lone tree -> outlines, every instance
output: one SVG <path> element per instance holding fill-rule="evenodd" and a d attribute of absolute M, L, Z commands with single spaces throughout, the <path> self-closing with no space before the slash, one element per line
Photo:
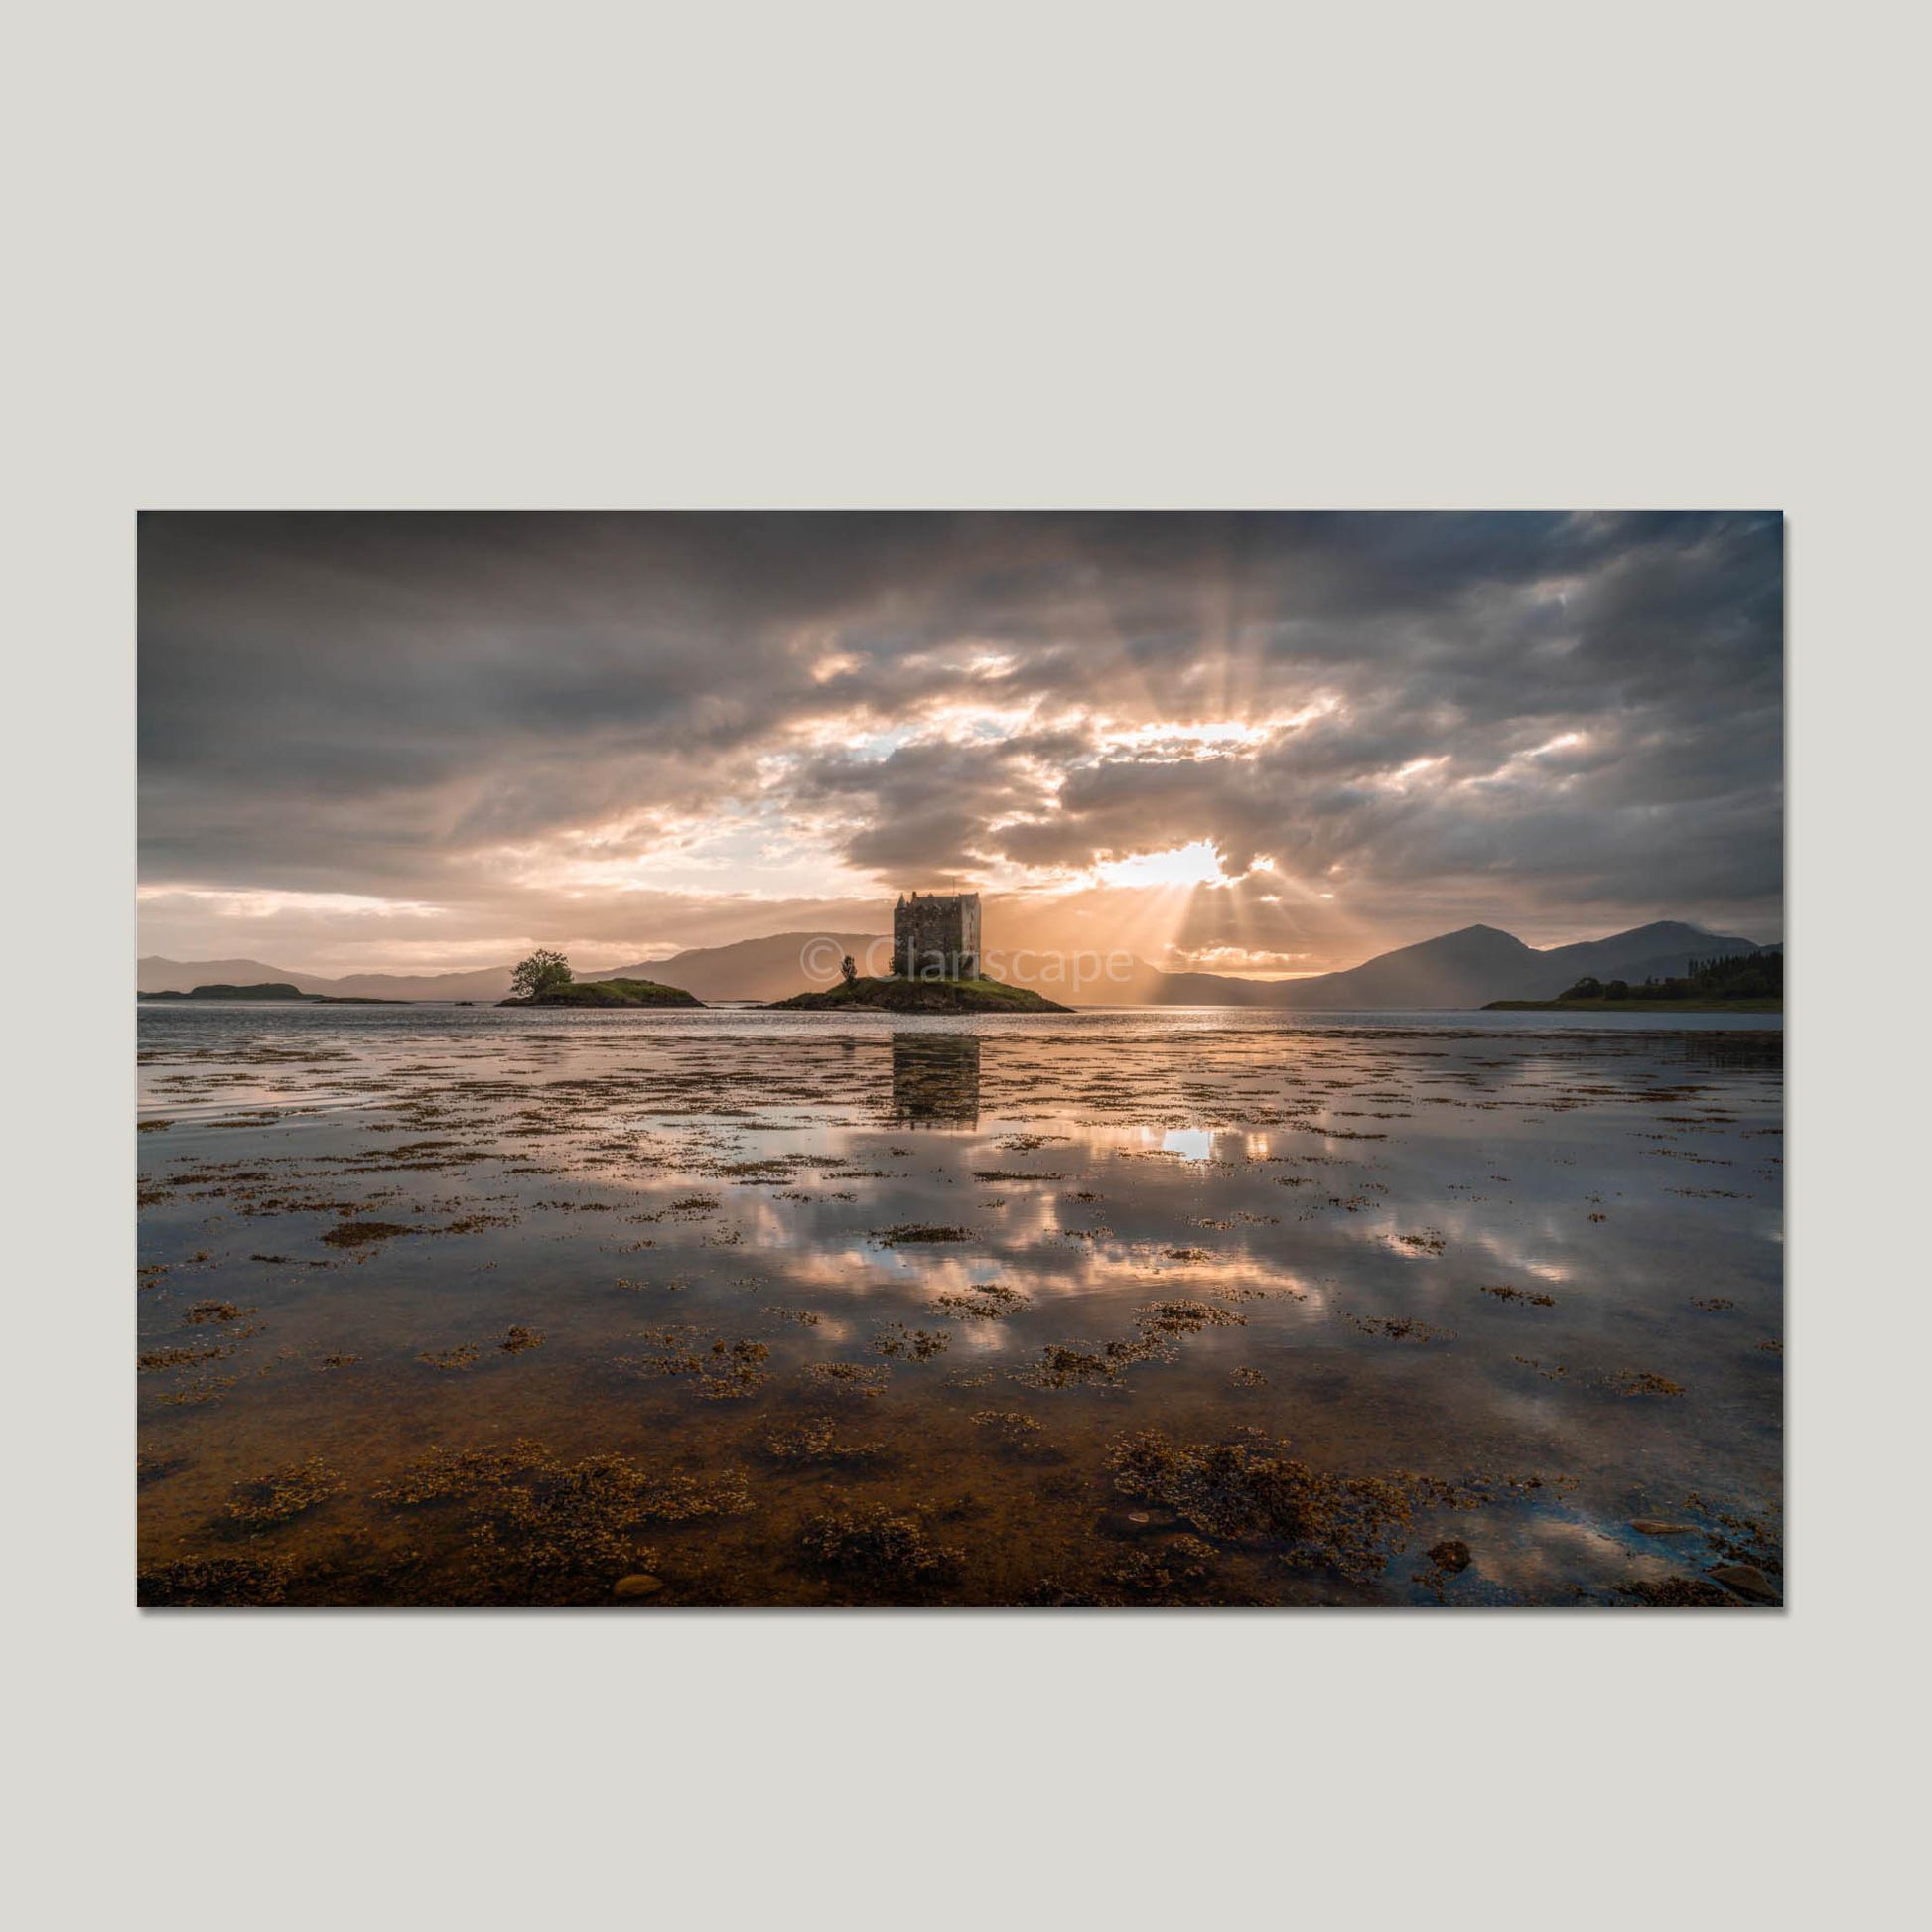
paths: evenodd
<path fill-rule="evenodd" d="M 561 953 L 539 948 L 519 963 L 512 972 L 512 994 L 527 999 L 535 999 L 573 982 L 573 972 L 566 958 Z"/>
<path fill-rule="evenodd" d="M 857 976 L 856 962 L 852 956 L 848 955 L 841 960 L 841 972 L 844 982 L 848 985 L 854 984 Z"/>

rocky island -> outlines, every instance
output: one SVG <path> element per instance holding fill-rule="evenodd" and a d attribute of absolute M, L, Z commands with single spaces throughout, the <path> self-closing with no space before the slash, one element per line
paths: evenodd
<path fill-rule="evenodd" d="M 700 1008 L 705 1004 L 686 991 L 649 981 L 622 978 L 597 981 L 572 981 L 547 987 L 528 995 L 508 997 L 495 1004 L 503 1007 L 629 1008 Z"/>
<path fill-rule="evenodd" d="M 887 976 L 854 978 L 821 991 L 808 991 L 771 1004 L 774 1009 L 815 1010 L 877 1010 L 905 1013 L 989 1013 L 1012 1012 L 1064 1013 L 1072 1010 L 1033 991 L 989 978 L 923 980 Z"/>
<path fill-rule="evenodd" d="M 304 994 L 292 983 L 271 982 L 243 985 L 210 983 L 197 986 L 185 993 L 173 990 L 137 993 L 137 999 L 148 1001 L 235 1001 L 312 1004 L 404 1004 L 408 1002 L 367 997 L 315 995 Z"/>

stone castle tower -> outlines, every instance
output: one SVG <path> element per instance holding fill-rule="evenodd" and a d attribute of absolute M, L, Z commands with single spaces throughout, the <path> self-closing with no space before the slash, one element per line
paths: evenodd
<path fill-rule="evenodd" d="M 894 973 L 911 979 L 971 979 L 979 977 L 981 949 L 981 907 L 978 894 L 924 895 L 915 892 L 898 899 L 894 918 Z"/>

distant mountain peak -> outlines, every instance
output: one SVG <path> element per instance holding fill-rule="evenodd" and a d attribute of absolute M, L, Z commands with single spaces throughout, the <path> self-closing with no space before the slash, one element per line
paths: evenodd
<path fill-rule="evenodd" d="M 1384 958 L 1431 949 L 1453 950 L 1465 952 L 1478 948 L 1488 952 L 1524 953 L 1532 950 L 1519 937 L 1504 930 L 1484 923 L 1476 923 L 1374 957 Z M 1375 963 L 1372 959 L 1362 963 L 1366 966 Z"/>
<path fill-rule="evenodd" d="M 1712 930 L 1694 922 L 1665 919 L 1650 922 L 1612 936 L 1618 939 L 1682 934 L 1697 937 L 1718 937 Z"/>

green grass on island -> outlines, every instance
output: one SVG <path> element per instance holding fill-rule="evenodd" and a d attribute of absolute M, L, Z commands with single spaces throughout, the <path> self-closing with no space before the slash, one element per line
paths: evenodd
<path fill-rule="evenodd" d="M 861 1009 L 897 1012 L 1010 1012 L 1062 1013 L 1073 1010 L 1032 991 L 992 979 L 951 980 L 947 979 L 920 980 L 892 977 L 860 977 L 820 991 L 808 991 L 771 1004 L 778 1009 L 823 1010 Z"/>
<path fill-rule="evenodd" d="M 582 1008 L 702 1007 L 704 1003 L 686 991 L 653 982 L 631 979 L 572 981 L 529 998 L 511 997 L 496 1004 L 507 1007 L 575 1007 Z"/>

